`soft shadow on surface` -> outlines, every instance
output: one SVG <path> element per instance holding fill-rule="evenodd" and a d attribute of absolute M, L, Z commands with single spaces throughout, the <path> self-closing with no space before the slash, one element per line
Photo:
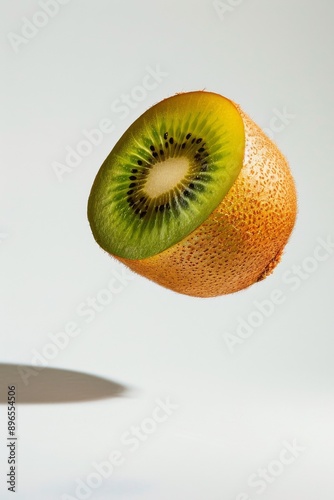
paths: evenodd
<path fill-rule="evenodd" d="M 16 398 L 17 404 L 52 403 L 66 403 L 104 399 L 124 396 L 126 392 L 131 389 L 125 386 L 107 379 L 85 373 L 60 369 L 44 367 L 39 367 L 27 365 L 3 364 L 0 363 L 0 403 L 7 403 L 8 386 L 16 386 Z"/>

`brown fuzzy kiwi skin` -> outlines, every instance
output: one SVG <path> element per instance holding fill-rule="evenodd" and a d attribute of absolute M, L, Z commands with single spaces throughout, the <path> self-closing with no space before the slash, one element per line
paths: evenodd
<path fill-rule="evenodd" d="M 120 261 L 137 273 L 167 288 L 179 293 L 196 297 L 212 297 L 237 292 L 263 279 L 271 273 L 279 261 L 284 248 L 294 227 L 297 211 L 297 201 L 295 185 L 288 163 L 277 147 L 251 119 L 234 103 L 243 118 L 246 142 L 243 166 L 236 181 L 219 205 L 200 226 L 178 243 L 158 254 L 141 260 L 133 260 L 115 257 Z"/>

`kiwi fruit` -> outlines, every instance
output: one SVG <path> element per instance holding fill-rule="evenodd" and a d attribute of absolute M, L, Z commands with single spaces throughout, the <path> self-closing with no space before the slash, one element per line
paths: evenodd
<path fill-rule="evenodd" d="M 278 263 L 295 223 L 297 207 L 295 184 L 286 160 L 276 146 L 236 103 L 218 94 L 204 91 L 195 91 L 175 95 L 156 104 L 136 120 L 122 136 L 104 162 L 95 178 L 88 201 L 88 218 L 94 238 L 103 249 L 137 273 L 179 293 L 200 297 L 209 297 L 232 293 L 247 287 L 269 275 Z"/>

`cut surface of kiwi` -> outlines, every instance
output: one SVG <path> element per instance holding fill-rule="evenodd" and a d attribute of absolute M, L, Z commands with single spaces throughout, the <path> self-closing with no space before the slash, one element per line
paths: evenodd
<path fill-rule="evenodd" d="M 136 120 L 123 135 L 104 162 L 95 179 L 88 202 L 88 217 L 94 237 L 101 247 L 111 254 L 125 259 L 142 259 L 153 256 L 167 249 L 187 236 L 205 221 L 226 195 L 235 181 L 243 165 L 245 138 L 243 121 L 234 103 L 225 97 L 209 92 L 188 92 L 168 98 L 152 107 Z"/>

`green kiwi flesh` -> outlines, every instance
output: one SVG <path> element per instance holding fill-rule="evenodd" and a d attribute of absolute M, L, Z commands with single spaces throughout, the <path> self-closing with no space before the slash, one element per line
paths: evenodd
<path fill-rule="evenodd" d="M 158 254 L 181 240 L 199 226 L 219 204 L 234 183 L 243 165 L 245 138 L 243 122 L 239 112 L 231 101 L 217 94 L 206 92 L 190 92 L 175 95 L 156 104 L 137 119 L 121 137 L 102 165 L 94 181 L 88 201 L 88 217 L 94 237 L 100 246 L 112 255 L 130 259 L 141 259 Z"/>

